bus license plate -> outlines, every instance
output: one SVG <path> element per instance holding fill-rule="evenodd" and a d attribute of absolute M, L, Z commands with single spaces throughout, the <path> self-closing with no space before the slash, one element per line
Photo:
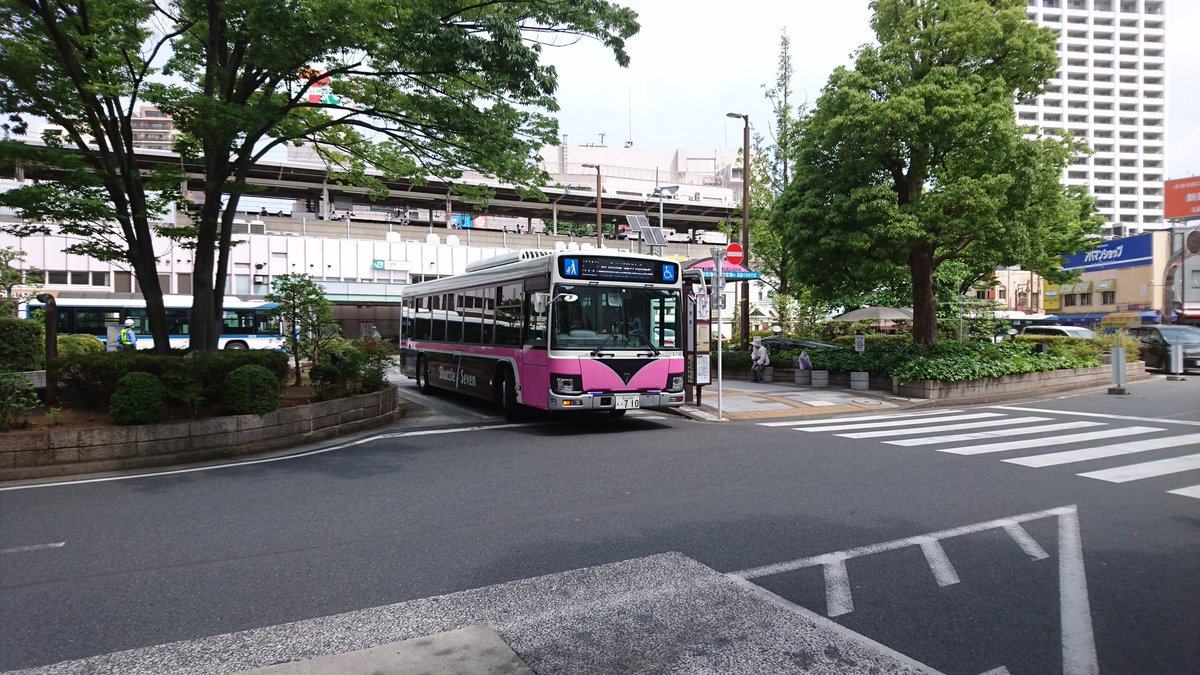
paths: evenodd
<path fill-rule="evenodd" d="M 640 408 L 640 395 L 616 395 L 615 400 L 615 409 L 619 410 L 636 409 Z"/>

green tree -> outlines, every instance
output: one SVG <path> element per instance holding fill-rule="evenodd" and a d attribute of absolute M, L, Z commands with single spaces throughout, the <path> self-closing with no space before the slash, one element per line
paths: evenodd
<path fill-rule="evenodd" d="M 271 313 L 272 319 L 282 322 L 285 348 L 293 358 L 296 387 L 302 384 L 301 360 L 306 357 L 316 364 L 324 347 L 339 337 L 340 327 L 333 317 L 333 303 L 326 298 L 323 288 L 307 274 L 286 274 L 273 278 L 272 291 L 266 298 L 271 302 L 278 303 L 278 307 Z"/>
<path fill-rule="evenodd" d="M 0 315 L 8 315 L 17 316 L 19 305 L 19 299 L 15 293 L 15 288 L 22 285 L 41 286 L 44 273 L 39 269 L 32 267 L 24 268 L 19 264 L 25 260 L 26 252 L 10 247 L 1 247 L 0 252 Z"/>
<path fill-rule="evenodd" d="M 170 0 L 162 4 L 128 0 L 0 0 L 0 104 L 16 116 L 15 129 L 23 131 L 25 115 L 44 117 L 65 129 L 65 141 L 78 156 L 25 145 L 11 152 L 59 169 L 56 182 L 44 184 L 42 198 L 58 197 L 56 211 L 71 223 L 111 236 L 120 245 L 97 252 L 115 255 L 123 249 L 146 295 L 156 346 L 167 347 L 151 237 L 154 230 L 193 249 L 193 349 L 216 349 L 235 218 L 250 168 L 266 153 L 282 145 L 312 143 L 336 182 L 368 187 L 372 197 L 386 194 L 379 177 L 420 181 L 432 175 L 454 182 L 468 168 L 532 191 L 546 182 L 536 160 L 539 148 L 557 140 L 554 68 L 539 63 L 540 50 L 558 37 L 599 39 L 626 66 L 625 40 L 639 30 L 635 13 L 606 0 L 526 1 L 411 0 L 400 4 L 375 0 L 330 0 L 316 3 L 258 0 Z M 150 227 L 162 201 L 173 197 L 170 172 L 151 175 L 134 160 L 129 114 L 147 101 L 172 116 L 182 134 L 176 150 L 203 166 L 202 202 L 190 223 Z M 462 192 L 486 198 L 486 190 L 460 187 Z M 31 197 L 23 207 L 34 215 Z"/>
<path fill-rule="evenodd" d="M 797 262 L 797 276 L 824 297 L 852 295 L 907 281 L 911 284 L 914 312 L 914 342 L 936 341 L 937 271 L 944 262 L 961 261 L 971 276 L 982 277 L 1000 266 L 1019 264 L 1053 280 L 1065 278 L 1060 255 L 1089 248 L 1088 236 L 1099 231 L 1091 199 L 1082 191 L 1063 187 L 1060 173 L 1085 148 L 1069 137 L 1026 138 L 1015 121 L 1014 102 L 1037 95 L 1058 67 L 1054 32 L 1027 22 L 1022 0 L 873 0 L 873 28 L 880 44 L 861 48 L 853 68 L 836 69 L 813 110 L 803 119 L 798 140 L 796 174 L 773 214 Z"/>

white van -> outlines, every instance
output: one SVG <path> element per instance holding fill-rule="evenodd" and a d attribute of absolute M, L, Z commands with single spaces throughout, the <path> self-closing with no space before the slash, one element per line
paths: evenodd
<path fill-rule="evenodd" d="M 1022 331 L 1022 335 L 1039 335 L 1095 339 L 1097 335 L 1091 330 L 1086 328 L 1074 326 L 1048 325 L 1038 325 L 1036 326 L 1026 326 Z"/>

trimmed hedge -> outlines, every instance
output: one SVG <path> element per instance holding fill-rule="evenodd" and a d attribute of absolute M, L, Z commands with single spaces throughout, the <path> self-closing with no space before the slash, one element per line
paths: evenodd
<path fill-rule="evenodd" d="M 177 351 L 165 354 L 139 350 L 80 354 L 64 356 L 55 361 L 64 400 L 83 407 L 104 406 L 114 393 L 118 382 L 125 374 L 136 371 L 148 373 L 169 384 L 171 398 L 192 408 L 204 403 L 217 404 L 222 400 L 224 380 L 230 372 L 244 365 L 257 365 L 267 369 L 281 383 L 288 374 L 287 353 L 266 350 L 234 350 L 188 353 Z"/>
<path fill-rule="evenodd" d="M 44 329 L 40 321 L 0 316 L 0 371 L 33 371 L 43 369 L 45 364 Z"/>
<path fill-rule="evenodd" d="M 147 372 L 129 372 L 120 378 L 109 403 L 109 413 L 115 423 L 122 425 L 150 424 L 162 421 L 166 414 L 166 390 L 158 378 Z"/>
<path fill-rule="evenodd" d="M 268 369 L 255 364 L 248 364 L 239 367 L 229 373 L 224 382 L 224 401 L 226 409 L 234 414 L 264 414 L 278 408 L 280 383 L 279 379 Z"/>

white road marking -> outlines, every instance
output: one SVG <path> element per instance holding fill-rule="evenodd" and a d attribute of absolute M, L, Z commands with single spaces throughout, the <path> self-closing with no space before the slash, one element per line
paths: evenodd
<path fill-rule="evenodd" d="M 980 675 L 1011 675 L 1010 671 L 1006 667 L 1002 666 L 988 671 Z"/>
<path fill-rule="evenodd" d="M 952 431 L 977 428 L 983 428 L 1017 424 L 1022 424 L 1039 421 L 1046 421 L 1050 419 L 1045 417 L 1022 417 L 1018 418 L 1007 418 L 996 420 L 989 420 L 904 429 L 892 429 L 879 431 L 859 432 L 847 434 L 835 434 L 840 437 L 857 439 L 866 438 L 883 437 L 895 435 L 910 435 L 946 431 Z"/>
<path fill-rule="evenodd" d="M 1036 560 L 1048 557 L 1044 549 L 1034 541 L 1022 527 L 1021 523 L 1055 516 L 1058 521 L 1059 582 L 1063 669 L 1067 675 L 1091 675 L 1099 672 L 1082 553 L 1082 547 L 1077 508 L 1072 505 L 969 525 L 917 536 L 728 573 L 730 577 L 746 580 L 821 565 L 825 570 L 827 605 L 830 617 L 854 610 L 845 564 L 851 558 L 914 546 L 920 546 L 939 584 L 943 586 L 960 582 L 941 545 L 941 540 L 993 529 L 1004 528 L 1027 555 Z M 992 673 L 1007 673 L 1006 669 L 1002 667 L 987 672 Z"/>
<path fill-rule="evenodd" d="M 920 542 L 920 546 L 939 586 L 943 587 L 959 583 L 960 579 L 939 541 L 931 538 Z"/>
<path fill-rule="evenodd" d="M 839 403 L 827 401 L 819 400 L 805 400 L 801 402 L 809 406 L 814 407 L 829 407 L 839 405 Z"/>
<path fill-rule="evenodd" d="M 1067 411 L 1011 406 L 990 406 L 991 409 L 995 409 L 1034 413 L 1090 417 L 1097 417 L 1109 420 L 1118 420 L 1160 423 L 1167 423 L 1194 426 L 1200 426 L 1200 422 L 1196 422 L 1172 419 L 1116 415 L 1104 413 L 1094 413 Z"/>
<path fill-rule="evenodd" d="M 1193 486 L 1167 491 L 1171 494 L 1200 499 L 1200 485 Z"/>
<path fill-rule="evenodd" d="M 1188 435 L 1150 439 L 1098 446 L 1091 448 L 1002 460 L 1009 463 L 1037 468 L 1123 455 L 1193 444 L 1200 446 L 1200 434 L 1190 434 Z"/>
<path fill-rule="evenodd" d="M 823 569 L 826 587 L 827 616 L 833 617 L 853 612 L 853 600 L 844 559 L 834 559 L 824 565 Z"/>
<path fill-rule="evenodd" d="M 1125 428 L 1109 429 L 1093 432 L 1006 442 L 951 448 L 938 449 L 937 452 L 961 455 L 973 455 L 1041 447 L 1048 445 L 1057 445 L 1123 436 L 1128 436 L 1153 432 L 1164 431 L 1160 428 L 1135 426 Z"/>
<path fill-rule="evenodd" d="M 900 446 L 918 446 L 952 442 L 966 441 L 1023 435 L 1040 434 L 1052 431 L 1101 426 L 1105 423 L 1080 421 L 1045 425 L 1033 426 L 1014 429 L 1005 429 L 913 439 L 904 439 L 892 441 L 885 441 L 883 443 Z"/>
<path fill-rule="evenodd" d="M 1047 558 L 1048 554 L 1028 533 L 1019 523 L 1014 522 L 1003 525 L 1003 528 L 1028 556 L 1035 560 Z"/>
<path fill-rule="evenodd" d="M 768 590 L 737 576 L 729 576 L 733 581 L 740 586 L 752 591 L 762 598 L 781 608 L 785 609 L 842 635 L 847 638 L 873 648 L 913 668 L 930 675 L 943 675 L 941 671 L 936 670 L 886 646 L 825 618 Z"/>
<path fill-rule="evenodd" d="M 383 434 L 367 437 L 341 444 L 283 456 L 232 462 L 221 464 L 179 469 L 87 479 L 60 481 L 56 482 L 0 487 L 0 491 L 33 489 L 137 479 L 208 471 L 298 459 L 356 446 L 382 439 L 398 438 L 492 430 L 530 426 L 536 423 L 484 425 L 449 429 L 436 429 Z"/>
<path fill-rule="evenodd" d="M 1081 536 L 1077 510 L 1073 508 L 1069 512 L 1059 516 L 1059 575 L 1063 673 L 1067 675 L 1093 675 L 1099 672 L 1082 551 Z"/>
<path fill-rule="evenodd" d="M 46 549 L 61 548 L 67 543 L 65 542 L 61 542 L 22 546 L 0 549 L 0 554 L 19 553 Z"/>
<path fill-rule="evenodd" d="M 1103 470 L 1077 474 L 1081 476 L 1116 483 L 1121 483 L 1186 471 L 1200 469 L 1200 454 L 1195 454 L 1184 456 L 1159 460 Z"/>
<path fill-rule="evenodd" d="M 935 419 L 925 418 L 909 418 L 892 421 L 846 424 L 824 427 L 797 427 L 792 430 L 810 432 L 847 431 L 859 429 L 871 429 L 886 428 L 924 424 L 932 422 L 942 422 L 1001 417 L 1001 413 L 972 413 L 974 414 L 953 415 Z"/>
<path fill-rule="evenodd" d="M 859 415 L 824 419 L 820 420 L 796 419 L 784 421 L 768 422 L 759 423 L 759 426 L 774 427 L 805 425 L 832 424 L 846 422 L 853 422 L 873 420 L 879 420 L 937 415 L 956 413 L 961 411 L 952 409 L 917 413 L 906 413 Z"/>

